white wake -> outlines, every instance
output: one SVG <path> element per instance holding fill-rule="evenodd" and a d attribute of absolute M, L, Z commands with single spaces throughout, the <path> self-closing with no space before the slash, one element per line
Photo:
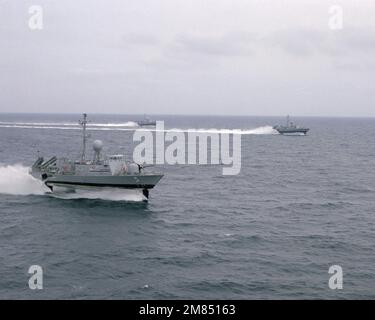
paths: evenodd
<path fill-rule="evenodd" d="M 271 126 L 264 126 L 253 129 L 179 129 L 177 128 L 160 130 L 156 129 L 137 129 L 140 130 L 162 132 L 179 132 L 188 133 L 190 132 L 195 133 L 210 134 L 208 133 L 229 134 L 252 135 L 265 135 L 278 134 L 278 132 Z"/>
<path fill-rule="evenodd" d="M 18 127 L 30 127 L 32 128 L 37 127 L 35 128 L 44 127 L 50 128 L 57 127 L 62 127 L 75 128 L 73 127 L 81 128 L 79 124 L 77 123 L 69 122 L 63 123 L 65 122 L 0 122 L 0 126 L 13 127 L 11 126 Z M 127 121 L 129 122 L 121 123 L 88 123 L 88 127 L 92 126 L 93 127 L 138 127 L 137 123 L 133 121 Z"/>
<path fill-rule="evenodd" d="M 270 126 L 263 126 L 252 129 L 214 129 L 198 128 L 200 129 L 193 128 L 189 129 L 177 128 L 168 129 L 148 128 L 140 128 L 136 122 L 131 121 L 123 123 L 89 123 L 87 126 L 87 130 L 96 131 L 132 131 L 136 130 L 156 132 L 181 132 L 185 133 L 189 132 L 200 133 L 216 133 L 250 135 L 268 135 L 277 134 L 279 133 Z M 70 123 L 46 123 L 36 122 L 32 123 L 22 122 L 0 122 L 0 127 L 7 128 L 39 129 L 71 130 L 81 130 L 81 128 L 78 124 Z"/>

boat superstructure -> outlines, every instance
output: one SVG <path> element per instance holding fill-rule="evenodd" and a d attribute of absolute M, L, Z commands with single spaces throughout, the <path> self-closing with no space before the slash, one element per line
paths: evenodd
<path fill-rule="evenodd" d="M 276 130 L 281 134 L 301 134 L 306 135 L 310 128 L 300 127 L 291 122 L 290 119 L 289 115 L 287 116 L 286 125 L 277 125 L 272 128 Z"/>
<path fill-rule="evenodd" d="M 64 187 L 73 190 L 80 188 L 84 189 L 91 188 L 99 189 L 104 188 L 111 188 L 140 189 L 147 200 L 149 196 L 149 190 L 155 186 L 163 176 L 162 174 L 147 173 L 143 171 L 146 166 L 132 162 L 126 161 L 123 155 L 119 154 L 106 157 L 102 156 L 103 143 L 99 140 L 94 141 L 93 145 L 94 155 L 92 160 L 86 160 L 86 148 L 88 137 L 86 132 L 87 120 L 87 115 L 83 113 L 83 119 L 79 122 L 82 127 L 82 152 L 79 160 L 73 161 L 67 158 L 57 158 L 56 155 L 44 162 L 44 158 L 39 156 L 31 168 L 31 174 L 36 178 L 40 179 L 53 191 L 54 187 Z"/>

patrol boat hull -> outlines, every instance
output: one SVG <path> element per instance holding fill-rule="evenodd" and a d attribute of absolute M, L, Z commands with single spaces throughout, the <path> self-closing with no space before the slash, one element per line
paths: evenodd
<path fill-rule="evenodd" d="M 69 175 L 55 175 L 47 178 L 44 182 L 48 187 L 52 188 L 56 186 L 73 188 L 92 187 L 99 188 L 108 187 L 128 189 L 152 189 L 159 182 L 163 175 L 149 175 L 143 175 L 138 175 L 110 176 L 91 176 Z"/>
<path fill-rule="evenodd" d="M 297 126 L 292 122 L 290 122 L 289 115 L 287 117 L 286 125 L 277 125 L 272 128 L 280 133 L 280 134 L 285 135 L 306 135 L 309 130 L 309 128 L 301 127 Z"/>
<path fill-rule="evenodd" d="M 273 128 L 281 134 L 286 135 L 296 135 L 301 134 L 306 135 L 309 130 L 308 128 L 299 128 L 295 129 L 285 128 L 277 126 L 276 126 Z"/>

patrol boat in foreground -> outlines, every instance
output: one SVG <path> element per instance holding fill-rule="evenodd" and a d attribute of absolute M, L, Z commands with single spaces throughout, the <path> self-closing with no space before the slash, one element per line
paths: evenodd
<path fill-rule="evenodd" d="M 36 160 L 30 171 L 32 176 L 41 180 L 53 191 L 54 187 L 63 187 L 73 191 L 76 189 L 95 189 L 112 188 L 135 189 L 141 190 L 147 200 L 149 196 L 149 190 L 155 186 L 163 176 L 162 174 L 145 173 L 143 170 L 146 166 L 131 162 L 126 162 L 123 155 L 114 155 L 102 158 L 101 153 L 103 145 L 102 141 L 98 140 L 94 141 L 93 146 L 95 154 L 93 160 L 86 160 L 86 147 L 88 136 L 86 132 L 87 118 L 87 114 L 83 114 L 83 119 L 79 122 L 83 129 L 83 143 L 82 152 L 80 160 L 72 161 L 66 158 L 61 158 L 53 157 L 46 161 L 41 156 Z"/>
<path fill-rule="evenodd" d="M 287 121 L 285 126 L 281 125 L 274 126 L 273 129 L 277 130 L 280 134 L 302 134 L 306 135 L 309 130 L 309 128 L 306 128 L 297 126 L 292 122 L 290 122 L 289 115 L 287 117 Z"/>

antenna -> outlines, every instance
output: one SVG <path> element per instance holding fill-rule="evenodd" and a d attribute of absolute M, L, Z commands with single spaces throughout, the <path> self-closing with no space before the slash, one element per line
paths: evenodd
<path fill-rule="evenodd" d="M 79 121 L 79 124 L 82 126 L 83 130 L 83 144 L 81 158 L 81 163 L 84 163 L 85 161 L 86 146 L 87 138 L 89 137 L 86 133 L 86 126 L 88 121 L 87 120 L 87 115 L 85 112 L 83 115 L 83 119 Z"/>

